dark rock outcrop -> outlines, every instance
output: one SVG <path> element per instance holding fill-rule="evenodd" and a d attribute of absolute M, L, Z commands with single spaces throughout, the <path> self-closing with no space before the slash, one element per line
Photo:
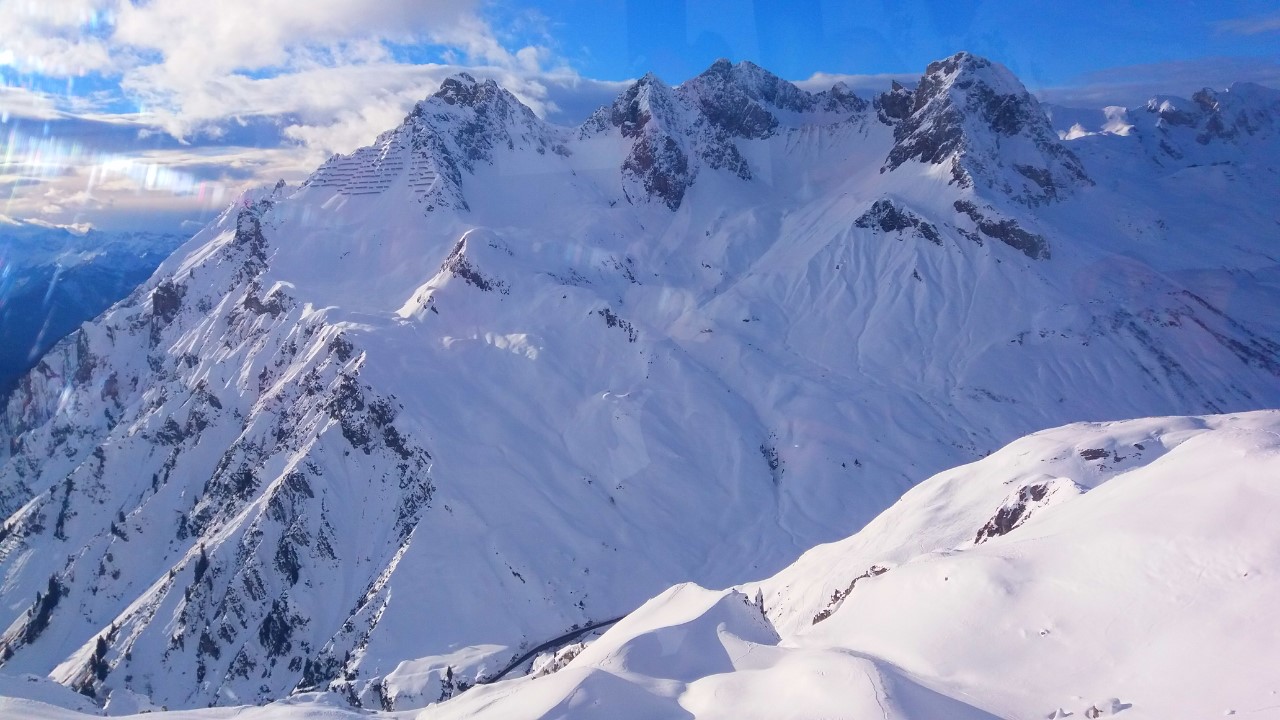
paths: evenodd
<path fill-rule="evenodd" d="M 1043 236 L 1024 230 L 1015 220 L 1004 218 L 993 218 L 983 213 L 973 202 L 958 199 L 954 204 L 956 211 L 968 216 L 981 234 L 1001 242 L 1023 253 L 1033 260 L 1047 259 L 1051 256 L 1048 242 Z M 967 236 L 971 233 L 962 229 Z"/>
<path fill-rule="evenodd" d="M 923 220 L 909 211 L 896 207 L 890 200 L 882 199 L 875 202 L 872 207 L 855 221 L 855 227 L 878 230 L 886 233 L 911 231 L 916 236 L 927 240 L 937 245 L 942 245 L 942 237 L 935 226 Z"/>
<path fill-rule="evenodd" d="M 984 59 L 963 52 L 930 64 L 914 92 L 900 86 L 876 99 L 880 120 L 894 125 L 895 144 L 889 153 L 881 172 L 895 170 L 910 161 L 950 165 L 951 182 L 961 187 L 983 187 L 999 191 L 1030 206 L 1055 200 L 1079 186 L 1092 184 L 1078 158 L 1061 144 L 1036 100 L 1009 71 Z"/>

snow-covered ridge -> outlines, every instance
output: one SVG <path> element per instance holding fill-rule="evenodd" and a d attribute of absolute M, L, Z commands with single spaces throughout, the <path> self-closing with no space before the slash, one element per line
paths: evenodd
<path fill-rule="evenodd" d="M 1133 108 L 1109 107 L 1098 111 L 1049 106 L 1048 113 L 1058 135 L 1064 139 L 1085 141 L 1072 145 L 1085 147 L 1094 153 L 1103 142 L 1109 148 L 1121 142 L 1141 147 L 1151 162 L 1166 168 L 1182 168 L 1247 161 L 1252 158 L 1274 154 L 1280 145 L 1280 91 L 1251 83 L 1234 83 L 1223 91 L 1204 87 L 1187 98 L 1165 95 L 1152 98 L 1143 106 Z M 1109 158 L 1101 157 L 1094 162 L 1108 162 Z M 1128 138 L 1120 142 L 1115 136 Z"/>
<path fill-rule="evenodd" d="M 1160 718 L 1264 715 L 1274 708 L 1276 688 L 1268 670 L 1280 660 L 1280 625 L 1270 618 L 1280 535 L 1267 519 L 1280 500 L 1273 478 L 1280 469 L 1280 411 L 1231 416 L 1151 419 L 1064 427 L 1025 437 L 983 460 L 925 480 L 864 529 L 846 540 L 816 548 L 774 578 L 722 591 L 680 585 L 652 599 L 553 673 L 485 687 L 419 715 L 420 720 L 451 718 L 636 717 L 881 717 L 903 720 L 934 718 L 1103 717 Z"/>
<path fill-rule="evenodd" d="M 549 640 L 624 614 L 677 582 L 718 588 L 778 572 L 807 549 L 858 530 L 922 477 L 976 458 L 1028 432 L 1067 421 L 1260 409 L 1280 405 L 1280 316 L 1271 247 L 1277 153 L 1212 165 L 1161 165 L 1139 135 L 1043 139 L 1014 81 L 986 61 L 960 55 L 935 67 L 939 90 L 914 115 L 915 91 L 895 90 L 868 104 L 839 90 L 803 95 L 754 66 L 717 63 L 698 81 L 673 88 L 647 76 L 576 130 L 546 125 L 498 86 L 459 76 L 364 151 L 330 161 L 300 188 L 281 184 L 249 193 L 164 263 L 136 293 L 53 349 L 22 381 L 0 420 L 0 642 L 4 673 L 48 676 L 104 703 L 119 697 L 176 708 L 256 703 L 324 689 L 361 708 L 415 709 L 457 694 Z M 996 548 L 1001 530 L 1023 531 L 1072 487 L 1054 483 L 1005 491 L 967 536 Z M 962 185 L 929 155 L 885 167 L 907 124 L 926 129 L 941 116 L 960 118 L 961 140 L 945 154 L 976 180 Z M 1070 165 L 1050 147 L 1070 147 L 1090 179 L 1029 202 L 1030 177 L 1013 166 L 1038 161 L 1053 174 Z M 983 86 L 1008 99 L 1019 129 L 1011 135 L 975 99 Z M 845 588 L 884 580 L 867 566 L 837 581 Z"/>

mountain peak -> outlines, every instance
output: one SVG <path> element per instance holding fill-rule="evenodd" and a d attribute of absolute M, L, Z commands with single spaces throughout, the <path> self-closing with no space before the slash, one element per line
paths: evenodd
<path fill-rule="evenodd" d="M 634 83 L 632 87 L 637 88 L 653 87 L 660 88 L 669 89 L 670 86 L 655 73 L 649 70 Z"/>
<path fill-rule="evenodd" d="M 1280 123 L 1280 92 L 1254 83 L 1236 82 L 1223 92 L 1206 87 L 1195 93 L 1189 99 L 1159 94 L 1146 103 L 1146 111 L 1155 116 L 1156 127 L 1165 140 L 1166 153 L 1175 146 L 1168 144 L 1169 136 L 1180 131 L 1193 131 L 1195 144 L 1205 146 L 1214 141 L 1234 141 L 1245 138 L 1270 135 Z M 1185 149 L 1172 151 L 1184 155 Z"/>
<path fill-rule="evenodd" d="M 681 122 L 675 107 L 676 103 L 671 88 L 654 73 L 648 72 L 618 96 L 607 110 L 607 120 L 610 125 L 619 128 L 624 137 L 637 137 L 649 127 L 663 127 L 680 126 Z"/>
<path fill-rule="evenodd" d="M 593 114 L 578 131 L 582 137 L 596 136 L 615 127 L 623 137 L 636 141 L 622 166 L 625 196 L 634 203 L 643 197 L 658 198 L 671 209 L 678 209 L 686 189 L 691 186 L 701 166 L 727 171 L 746 181 L 754 177 L 751 168 L 735 141 L 766 139 L 778 133 L 780 128 L 841 122 L 865 108 L 867 103 L 839 82 L 826 92 L 812 94 L 750 62 L 734 63 L 721 57 L 695 77 L 673 89 L 650 72 L 628 87 L 614 102 Z"/>
<path fill-rule="evenodd" d="M 491 79 L 480 81 L 468 73 L 461 72 L 446 79 L 430 98 L 437 98 L 447 104 L 474 107 L 498 98 L 508 99 L 518 105 L 523 106 L 517 99 Z"/>
<path fill-rule="evenodd" d="M 767 102 L 780 108 L 802 111 L 812 108 L 814 102 L 810 94 L 754 63 L 744 60 L 734 64 L 726 58 L 717 60 L 701 74 L 683 84 L 681 88 L 697 89 L 706 87 L 731 85 L 741 89 L 750 99 Z"/>
<path fill-rule="evenodd" d="M 749 139 L 760 139 L 774 134 L 780 126 L 776 111 L 805 112 L 815 108 L 817 100 L 814 96 L 758 66 L 746 61 L 733 65 L 726 59 L 719 59 L 701 74 L 681 85 L 678 92 L 699 109 L 712 125 L 731 136 Z"/>
<path fill-rule="evenodd" d="M 946 58 L 931 62 L 926 68 L 926 75 L 955 75 L 966 72 L 974 72 L 993 67 L 993 63 L 986 58 L 962 50 Z"/>
<path fill-rule="evenodd" d="M 895 143 L 883 170 L 894 170 L 911 160 L 937 165 L 950 162 L 952 183 L 966 188 L 979 184 L 1031 205 L 1054 201 L 1075 186 L 1091 183 L 1078 159 L 1060 143 L 1040 105 L 1009 70 L 994 62 L 963 51 L 930 64 L 913 92 L 900 87 L 881 95 L 877 102 L 882 120 L 895 125 Z"/>
<path fill-rule="evenodd" d="M 722 75 L 730 73 L 733 68 L 733 63 L 729 59 L 721 57 L 715 60 L 701 75 L 718 74 Z"/>

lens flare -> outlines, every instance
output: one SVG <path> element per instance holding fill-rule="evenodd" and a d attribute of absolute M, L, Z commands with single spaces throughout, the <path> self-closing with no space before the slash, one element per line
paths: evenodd
<path fill-rule="evenodd" d="M 50 133 L 46 124 L 43 132 L 35 134 L 12 127 L 3 136 L 3 147 L 0 151 L 0 175 L 8 176 L 10 191 L 6 204 L 13 202 L 24 186 L 82 172 L 86 177 L 86 192 L 91 193 L 96 188 L 110 181 L 123 178 L 131 182 L 139 192 L 165 192 L 175 195 L 193 195 L 203 201 L 218 202 L 225 194 L 225 187 L 220 183 L 202 180 L 190 173 L 172 166 L 144 158 L 97 150 L 77 140 L 62 138 Z"/>

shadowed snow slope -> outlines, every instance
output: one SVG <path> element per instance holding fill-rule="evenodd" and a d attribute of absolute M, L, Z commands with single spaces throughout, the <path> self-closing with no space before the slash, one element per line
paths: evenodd
<path fill-rule="evenodd" d="M 1071 421 L 1243 411 L 1280 406 L 1280 298 L 1275 243 L 1278 158 L 1273 107 L 1263 90 L 1219 96 L 1225 129 L 1202 142 L 1189 125 L 1061 139 L 1017 80 L 1000 66 L 964 53 L 932 65 L 917 87 L 860 100 L 841 86 L 810 95 L 752 65 L 719 63 L 679 88 L 648 75 L 577 129 L 546 125 L 496 84 L 458 75 L 365 150 L 331 159 L 304 183 L 250 192 L 177 252 L 135 293 L 55 347 L 21 381 L 0 418 L 0 656 L 4 673 L 42 675 L 92 697 L 184 708 L 264 702 L 329 689 L 356 706 L 407 710 L 444 699 L 553 637 L 631 611 L 662 589 L 685 581 L 716 588 L 777 572 L 809 548 L 859 530 L 922 477 L 977 458 L 1026 433 Z M 874 649 L 838 660 L 858 704 L 896 696 L 956 715 L 951 675 Z M 964 535 L 985 558 L 1089 485 L 1087 476 L 999 491 Z M 702 602 L 733 630 L 721 654 L 769 642 L 735 603 L 690 588 L 661 603 Z M 700 713 L 710 702 L 695 677 L 737 666 L 719 657 L 664 679 Z M 593 669 L 580 680 L 665 709 L 675 696 Z M 808 657 L 761 649 L 761 672 L 793 662 L 813 669 Z M 1161 139 L 1185 159 L 1158 155 Z M 825 609 L 803 605 L 800 621 Z"/>

